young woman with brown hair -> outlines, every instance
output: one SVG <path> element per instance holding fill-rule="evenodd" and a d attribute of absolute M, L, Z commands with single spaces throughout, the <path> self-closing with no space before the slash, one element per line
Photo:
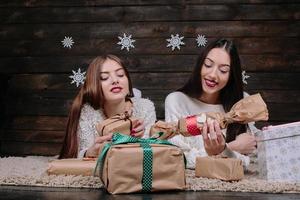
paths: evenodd
<path fill-rule="evenodd" d="M 96 124 L 112 116 L 126 111 L 130 111 L 134 117 L 138 118 L 139 122 L 131 131 L 131 135 L 137 137 L 148 137 L 150 126 L 155 122 L 156 118 L 154 105 L 149 99 L 137 98 L 133 96 L 131 79 L 123 61 L 115 55 L 104 55 L 95 58 L 90 64 L 87 70 L 86 79 L 78 94 L 73 102 L 68 119 L 66 133 L 62 149 L 59 158 L 92 157 L 96 157 L 103 142 L 110 140 L 112 135 L 98 136 L 96 129 Z M 145 130 L 143 135 L 141 130 Z"/>

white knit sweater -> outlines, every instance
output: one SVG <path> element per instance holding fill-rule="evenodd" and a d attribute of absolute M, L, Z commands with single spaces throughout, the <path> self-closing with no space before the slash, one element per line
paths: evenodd
<path fill-rule="evenodd" d="M 94 144 L 95 138 L 98 134 L 96 130 L 96 124 L 106 119 L 103 109 L 96 110 L 88 104 L 86 104 L 82 107 L 81 111 L 78 128 L 77 132 L 79 144 L 78 151 L 78 158 L 82 158 L 86 150 Z M 144 138 L 149 137 L 149 131 L 151 127 L 156 121 L 156 117 L 155 108 L 153 102 L 148 99 L 135 97 L 131 99 L 133 106 L 133 111 L 132 116 L 139 118 L 144 120 L 145 129 Z"/>
<path fill-rule="evenodd" d="M 167 122 L 176 121 L 183 117 L 204 112 L 220 112 L 224 113 L 223 105 L 219 104 L 207 104 L 196 99 L 188 97 L 188 96 L 181 92 L 173 92 L 166 97 L 165 104 L 165 119 Z M 192 169 L 195 168 L 195 161 L 197 157 L 207 156 L 204 146 L 202 136 L 184 137 L 182 135 L 178 135 L 170 139 L 170 142 L 182 148 L 184 152 L 187 159 L 187 167 Z M 249 165 L 250 160 L 248 156 L 246 156 L 234 151 L 230 151 L 229 155 L 237 158 L 241 159 L 245 168 Z M 255 131 L 254 124 L 249 124 L 250 131 Z M 226 130 L 222 130 L 224 135 L 226 132 Z M 247 94 L 244 95 L 247 96 Z"/>

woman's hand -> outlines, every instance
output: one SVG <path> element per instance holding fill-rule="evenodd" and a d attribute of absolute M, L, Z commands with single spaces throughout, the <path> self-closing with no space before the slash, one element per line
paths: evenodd
<path fill-rule="evenodd" d="M 236 151 L 242 154 L 249 154 L 253 152 L 256 148 L 257 143 L 256 140 L 255 136 L 252 135 L 248 133 L 243 133 L 239 135 L 238 135 L 235 140 L 229 143 L 228 144 L 228 148 L 234 151 Z"/>
<path fill-rule="evenodd" d="M 141 138 L 144 134 L 145 128 L 144 121 L 141 119 L 137 119 L 137 120 L 133 122 L 133 127 L 131 131 L 131 135 L 130 133 L 131 136 Z"/>
<path fill-rule="evenodd" d="M 99 154 L 100 148 L 103 147 L 104 142 L 110 141 L 112 138 L 112 134 L 110 134 L 103 136 L 99 136 L 95 138 L 95 141 L 93 145 L 86 151 L 85 156 L 86 157 L 97 157 Z"/>
<path fill-rule="evenodd" d="M 210 121 L 204 124 L 202 131 L 202 133 L 204 144 L 205 149 L 208 155 L 216 155 L 221 153 L 225 148 L 225 139 L 220 128 L 220 126 L 218 122 L 214 120 L 212 121 Z"/>

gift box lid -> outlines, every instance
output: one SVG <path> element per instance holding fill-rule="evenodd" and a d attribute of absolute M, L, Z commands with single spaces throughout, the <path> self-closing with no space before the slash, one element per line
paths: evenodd
<path fill-rule="evenodd" d="M 278 139 L 292 137 L 296 136 L 300 136 L 300 121 L 298 122 L 297 122 L 285 124 L 273 126 L 271 126 L 266 130 L 260 131 L 256 133 L 257 137 L 258 137 L 258 141 L 264 141 Z"/>

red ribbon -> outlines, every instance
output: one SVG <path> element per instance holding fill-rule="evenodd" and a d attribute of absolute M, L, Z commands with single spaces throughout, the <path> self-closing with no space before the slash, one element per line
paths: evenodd
<path fill-rule="evenodd" d="M 197 122 L 196 115 L 192 115 L 194 116 L 190 116 L 186 117 L 186 120 L 187 130 L 190 134 L 194 136 L 199 135 L 201 135 L 201 131 L 197 126 Z"/>

